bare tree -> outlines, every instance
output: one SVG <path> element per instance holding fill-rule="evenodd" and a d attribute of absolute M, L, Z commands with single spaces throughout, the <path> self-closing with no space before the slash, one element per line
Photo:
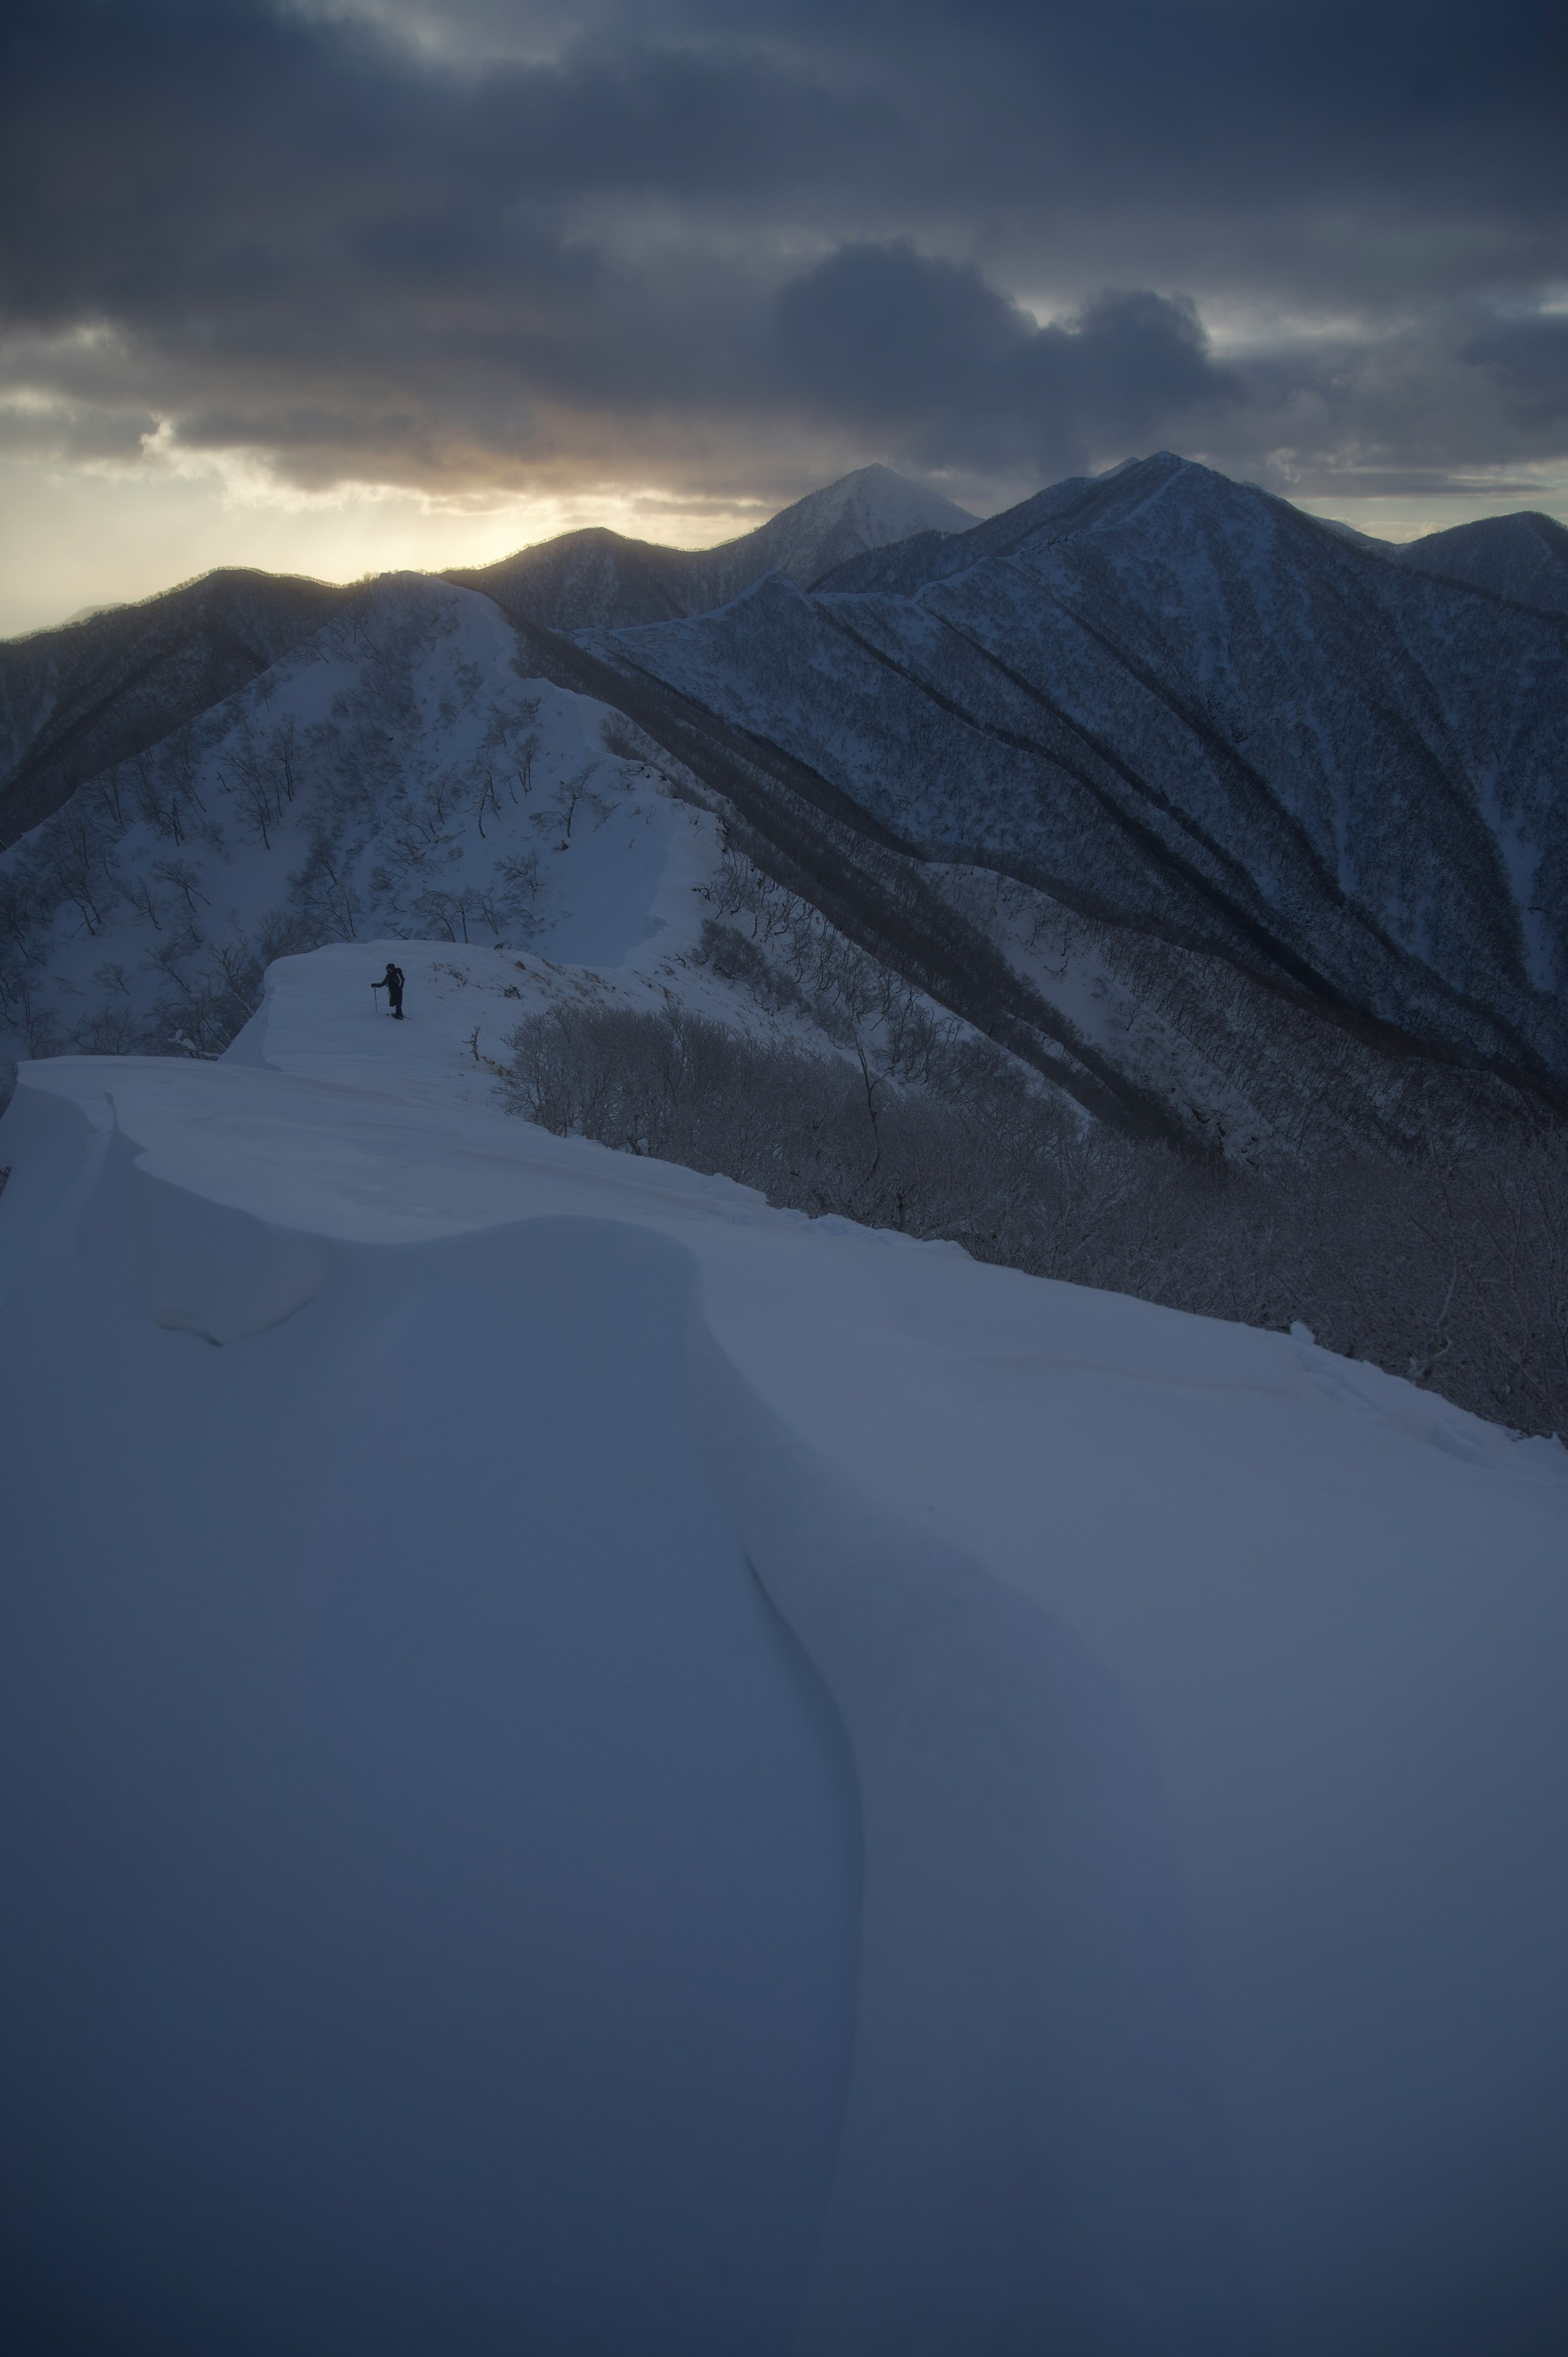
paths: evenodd
<path fill-rule="evenodd" d="M 113 827 L 116 833 L 124 833 L 126 823 L 124 812 L 124 779 L 120 765 L 114 764 L 104 772 L 97 782 L 96 792 L 99 808 L 102 815 Z"/>
<path fill-rule="evenodd" d="M 46 824 L 38 838 L 37 856 L 56 898 L 70 900 L 77 909 L 90 935 L 99 934 L 120 889 L 113 864 L 113 848 L 108 829 L 95 818 L 86 797 L 75 797 Z"/>
<path fill-rule="evenodd" d="M 202 880 L 200 872 L 183 860 L 172 859 L 155 863 L 150 872 L 154 878 L 167 885 L 179 895 L 190 921 L 196 919 L 198 908 L 210 906 L 208 897 L 198 888 Z"/>
<path fill-rule="evenodd" d="M 498 821 L 501 816 L 500 807 L 496 793 L 492 771 L 487 767 L 480 780 L 475 805 L 478 826 L 481 839 L 485 836 L 485 816 L 487 809 L 491 810 Z"/>
<path fill-rule="evenodd" d="M 0 870 L 0 938 L 9 942 L 15 949 L 24 951 L 32 943 L 37 928 L 37 902 L 31 878 L 18 867 Z"/>
<path fill-rule="evenodd" d="M 356 919 L 363 908 L 354 886 L 354 874 L 363 843 L 346 843 L 334 828 L 318 823 L 311 830 L 306 858 L 299 870 L 290 875 L 290 884 L 302 919 L 317 930 L 317 938 L 357 938 Z"/>
<path fill-rule="evenodd" d="M 161 931 L 163 907 L 155 891 L 151 881 L 145 875 L 134 877 L 126 888 L 126 899 L 133 909 L 156 931 Z"/>
<path fill-rule="evenodd" d="M 269 739 L 269 748 L 286 802 L 292 803 L 295 798 L 299 754 L 295 715 L 289 714 L 273 726 Z"/>
<path fill-rule="evenodd" d="M 281 773 L 245 724 L 231 739 L 227 757 L 233 780 L 219 772 L 220 786 L 229 795 L 248 831 L 259 836 L 264 849 L 271 849 L 271 831 L 281 823 L 284 794 Z"/>
<path fill-rule="evenodd" d="M 551 809 L 540 814 L 537 824 L 560 824 L 564 842 L 570 842 L 574 819 L 578 810 L 585 805 L 603 816 L 608 808 L 601 796 L 595 791 L 591 783 L 596 765 L 590 762 L 581 770 L 561 779 L 557 783 L 555 802 Z"/>

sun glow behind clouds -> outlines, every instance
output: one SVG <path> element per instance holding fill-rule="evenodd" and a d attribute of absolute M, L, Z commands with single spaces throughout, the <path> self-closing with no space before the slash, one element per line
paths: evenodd
<path fill-rule="evenodd" d="M 396 489 L 350 486 L 318 493 L 285 484 L 240 453 L 166 460 L 154 437 L 150 466 L 0 464 L 0 638 L 54 625 L 83 608 L 137 600 L 220 565 L 246 565 L 340 582 L 383 571 L 483 565 L 532 543 L 596 524 L 668 545 L 703 548 L 754 529 L 782 502 L 737 498 L 689 499 L 654 487 L 608 488 L 531 498 L 432 498 Z"/>

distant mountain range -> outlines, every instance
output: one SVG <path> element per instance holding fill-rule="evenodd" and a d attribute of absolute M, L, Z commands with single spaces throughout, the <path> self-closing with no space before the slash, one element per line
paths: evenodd
<path fill-rule="evenodd" d="M 229 567 L 139 603 L 89 609 L 69 623 L 0 644 L 0 848 L 17 838 L 110 762 L 129 758 L 258 675 L 359 593 L 357 587 Z M 442 577 L 479 590 L 525 619 L 560 632 L 634 627 L 691 616 L 726 603 L 772 570 L 805 589 L 864 554 L 903 544 L 907 577 L 915 581 L 931 556 L 921 537 L 964 538 L 965 563 L 992 544 L 972 540 L 975 518 L 957 505 L 875 464 L 800 500 L 750 533 L 705 552 L 666 548 L 594 527 L 564 534 L 481 568 L 452 568 Z M 1545 613 L 1568 614 L 1568 530 L 1543 514 L 1526 512 L 1466 524 L 1399 547 L 1330 523 L 1319 526 L 1373 557 L 1479 588 Z M 1005 539 L 1015 519 L 1082 492 L 1077 482 L 1056 486 L 991 522 Z"/>
<path fill-rule="evenodd" d="M 724 604 L 771 571 L 805 588 L 847 560 L 928 531 L 949 535 L 968 532 L 977 521 L 969 511 L 904 479 L 886 467 L 871 465 L 800 500 L 749 534 L 709 551 L 687 552 L 638 542 L 600 528 L 572 533 L 480 569 L 451 569 L 443 577 L 482 591 L 513 611 L 556 630 L 633 626 L 689 616 Z"/>
<path fill-rule="evenodd" d="M 581 648 L 631 688 L 665 695 L 778 748 L 876 830 L 921 858 L 1001 875 L 1069 909 L 1226 963 L 1322 1009 L 1350 1009 L 1444 1052 L 1549 1082 L 1568 1075 L 1568 621 L 1408 563 L 1369 556 L 1285 503 L 1168 455 L 1098 479 L 1061 484 L 960 536 L 914 539 L 848 560 L 805 596 L 776 577 L 712 614 L 640 630 L 581 633 Z M 1512 555 L 1519 519 L 1475 528 L 1460 557 Z"/>
<path fill-rule="evenodd" d="M 16 840 L 111 762 L 130 759 L 262 673 L 359 595 L 359 587 L 227 568 L 138 604 L 104 608 L 65 625 L 0 644 L 0 847 Z M 571 533 L 480 569 L 453 569 L 445 578 L 478 589 L 529 619 L 560 630 L 661 620 L 722 603 L 773 569 L 802 586 L 855 554 L 924 531 L 961 532 L 975 522 L 970 512 L 877 465 L 806 496 L 750 533 L 709 551 L 667 549 L 596 528 Z"/>
<path fill-rule="evenodd" d="M 241 768 L 285 711 L 251 706 L 286 657 L 287 708 L 339 814 L 286 883 L 295 945 L 353 931 L 357 909 L 392 932 L 443 894 L 388 899 L 372 872 L 379 803 L 450 740 L 476 778 L 501 721 L 493 686 L 452 676 L 424 720 L 388 616 L 406 605 L 415 639 L 444 599 L 467 599 L 512 632 L 511 673 L 627 715 L 634 740 L 722 820 L 736 866 L 703 954 L 740 987 L 786 1004 L 768 934 L 786 903 L 1120 1126 L 1229 1155 L 1335 1140 L 1413 1146 L 1434 1126 L 1568 1095 L 1568 535 L 1544 517 L 1506 516 L 1391 550 L 1165 453 L 1049 490 L 983 523 L 879 468 L 862 469 L 716 551 L 665 551 L 598 532 L 576 533 L 482 570 L 342 589 L 235 572 L 0 650 L 0 714 L 10 780 L 0 805 L 14 838 L 116 763 L 138 762 L 178 801 L 207 760 L 220 798 L 239 791 L 224 731 L 242 730 Z M 399 778 L 369 738 L 354 738 L 356 870 L 337 905 L 318 879 L 347 843 L 338 702 L 397 711 Z M 47 942 L 7 862 L 17 1006 L 50 967 L 72 858 L 56 845 Z M 62 1004 L 37 1035 L 63 1043 L 108 1018 Z"/>
<path fill-rule="evenodd" d="M 1393 549 L 1394 560 L 1407 567 L 1494 592 L 1515 602 L 1549 612 L 1568 613 L 1568 529 L 1543 514 L 1529 511 L 1463 524 Z"/>

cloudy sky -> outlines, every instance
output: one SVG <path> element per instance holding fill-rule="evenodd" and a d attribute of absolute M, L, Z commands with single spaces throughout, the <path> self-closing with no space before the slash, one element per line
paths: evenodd
<path fill-rule="evenodd" d="M 879 458 L 986 513 L 1053 479 L 1169 447 L 1392 538 L 1520 506 L 1568 516 L 1568 12 L 1552 0 L 7 0 L 0 51 L 0 631 L 27 629 L 231 561 L 342 577 L 390 565 L 475 562 L 585 521 L 694 546 L 728 536 L 849 468 Z"/>

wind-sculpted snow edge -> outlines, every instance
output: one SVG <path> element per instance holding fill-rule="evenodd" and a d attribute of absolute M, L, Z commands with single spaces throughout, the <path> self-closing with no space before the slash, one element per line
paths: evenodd
<path fill-rule="evenodd" d="M 0 1217 L 20 1256 L 0 1314 L 0 1407 L 13 1551 L 0 1595 L 0 1869 L 34 1896 L 0 1946 L 0 2134 L 23 2357 L 68 2347 L 57 2289 L 187 2357 L 247 2334 L 264 2355 L 544 2346 L 822 2357 L 880 2342 L 938 2357 L 1044 2341 L 1118 2357 L 1223 2348 L 1354 2357 L 1528 2357 L 1563 2311 L 1564 1820 L 1563 1484 L 1540 1453 L 1294 1340 L 977 1265 L 958 1253 L 773 1211 L 743 1189 L 461 1105 L 265 1069 L 102 1058 L 25 1071 L 5 1138 L 17 1168 Z M 232 1234 L 235 1298 L 277 1306 L 254 1223 L 328 1254 L 312 1297 L 214 1351 L 207 1282 Z M 137 1274 L 148 1200 L 157 1202 L 158 1286 Z M 71 2159 L 52 2181 L 24 2165 L 42 2138 Z"/>
<path fill-rule="evenodd" d="M 1070 2348 L 1216 2353 L 1251 2348 L 1252 2311 L 1227 2150 L 1159 1772 L 1135 1706 L 1079 1639 L 974 1560 L 894 1522 L 845 1485 L 757 1396 L 694 1315 L 686 1361 L 698 1452 L 765 1587 L 828 1684 L 856 1760 L 865 1855 L 856 2039 L 833 2194 L 798 2349 L 799 2357 L 843 2357 L 870 2347 L 934 2357 L 976 2345 L 1022 2348 L 1056 2336 Z"/>

